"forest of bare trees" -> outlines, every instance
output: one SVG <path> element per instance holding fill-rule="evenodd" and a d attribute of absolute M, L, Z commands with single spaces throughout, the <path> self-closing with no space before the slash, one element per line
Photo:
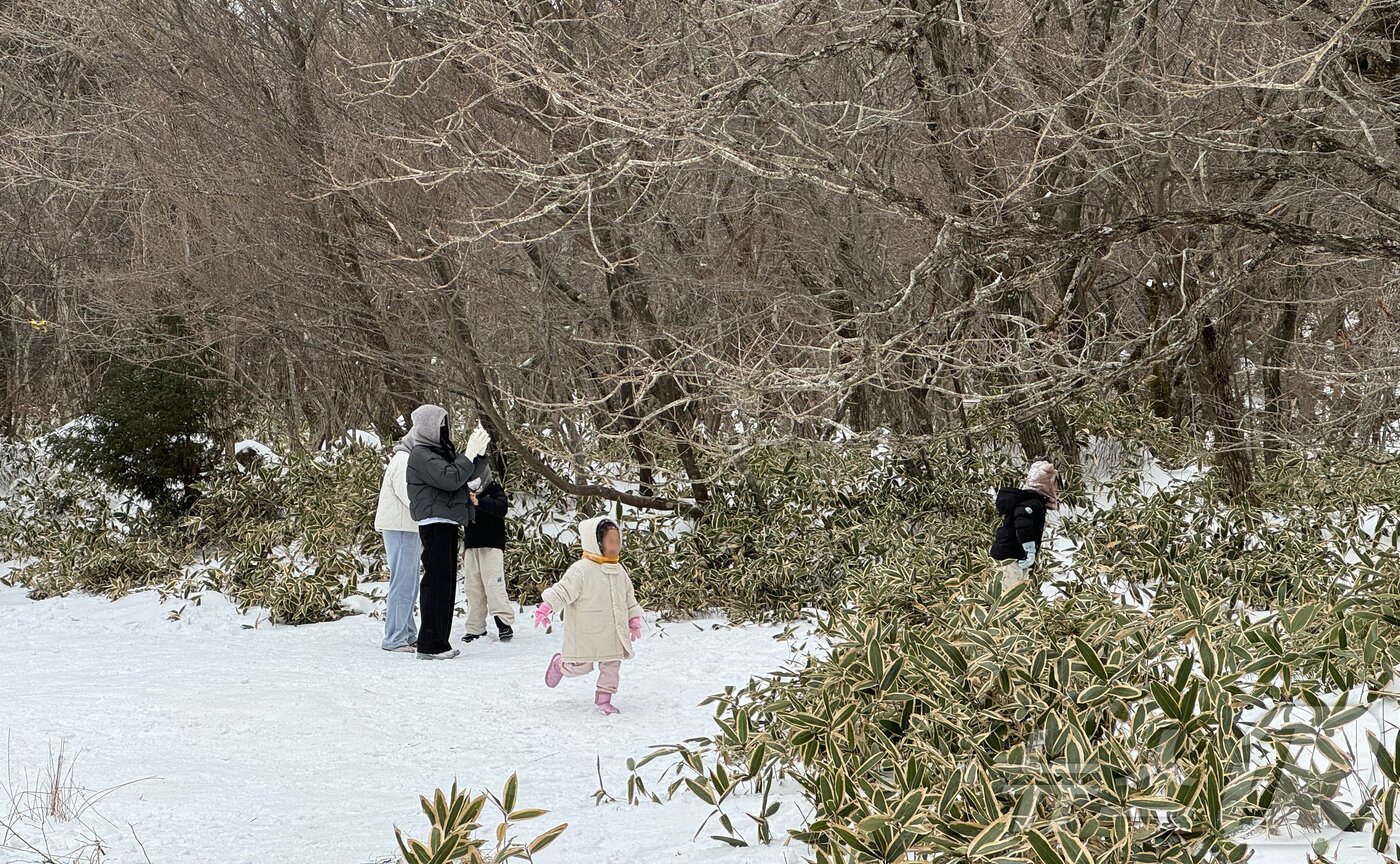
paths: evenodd
<path fill-rule="evenodd" d="M 590 478 L 558 467 L 603 440 L 624 448 L 641 484 L 634 503 L 704 502 L 711 474 L 753 434 L 826 438 L 886 430 L 897 436 L 1013 431 L 1026 451 L 1076 452 L 1068 405 L 1120 395 L 1208 437 L 1232 489 L 1244 491 L 1256 466 L 1280 446 L 1392 446 L 1400 413 L 1400 3 L 1393 0 L 836 0 L 638 0 L 153 0 L 0 0 L 0 435 L 64 420 L 106 357 L 171 352 L 215 358 L 208 372 L 234 385 L 239 427 L 311 445 L 357 425 L 385 431 L 420 399 L 479 411 L 505 449 L 571 491 L 588 491 Z M 175 317 L 183 336 L 152 343 L 153 322 Z"/>

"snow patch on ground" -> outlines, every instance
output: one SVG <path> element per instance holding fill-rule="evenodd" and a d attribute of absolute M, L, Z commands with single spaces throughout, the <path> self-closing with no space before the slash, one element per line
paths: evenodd
<path fill-rule="evenodd" d="M 715 620 L 648 626 L 636 660 L 624 664 L 616 719 L 596 715 L 588 682 L 567 680 L 557 691 L 543 687 L 542 672 L 561 637 L 520 626 L 514 643 L 475 643 L 457 661 L 431 662 L 378 650 L 382 623 L 365 615 L 307 627 L 257 627 L 219 594 L 162 601 L 148 592 L 116 600 L 79 595 L 34 603 L 18 588 L 0 587 L 0 735 L 8 740 L 9 795 L 34 785 L 60 748 L 71 758 L 74 784 L 99 798 L 82 822 L 105 843 L 105 864 L 256 864 L 293 860 L 307 864 L 362 864 L 394 854 L 393 826 L 414 837 L 426 835 L 417 796 L 456 780 L 465 787 L 499 790 L 511 772 L 520 772 L 521 804 L 551 809 L 536 831 L 566 820 L 572 826 L 540 860 L 574 864 L 679 860 L 702 862 L 799 862 L 807 850 L 780 845 L 734 850 L 694 834 L 710 809 L 688 795 L 663 805 L 594 804 L 600 759 L 606 790 L 626 802 L 626 758 L 645 755 L 653 746 L 713 732 L 710 710 L 697 707 L 706 696 L 782 666 L 793 652 L 776 627 L 729 627 Z M 53 841 L 54 853 L 76 848 L 87 834 L 76 823 L 42 826 L 22 819 L 18 829 Z M 789 790 L 775 828 L 780 833 L 800 823 L 796 790 Z M 34 861 L 12 843 L 0 842 L 0 861 Z"/>

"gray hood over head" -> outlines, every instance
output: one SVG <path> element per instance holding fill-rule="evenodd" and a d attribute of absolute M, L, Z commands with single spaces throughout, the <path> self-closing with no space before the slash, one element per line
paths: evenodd
<path fill-rule="evenodd" d="M 439 443 L 441 426 L 449 413 L 439 405 L 425 404 L 415 408 L 411 415 L 412 426 L 408 432 L 395 447 L 395 451 L 408 453 L 417 445 L 435 445 Z"/>

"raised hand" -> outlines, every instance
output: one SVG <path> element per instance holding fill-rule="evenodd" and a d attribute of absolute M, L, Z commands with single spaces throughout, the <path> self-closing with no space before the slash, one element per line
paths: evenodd
<path fill-rule="evenodd" d="M 479 423 L 471 433 L 462 452 L 469 459 L 473 459 L 485 453 L 491 442 L 491 436 Z"/>

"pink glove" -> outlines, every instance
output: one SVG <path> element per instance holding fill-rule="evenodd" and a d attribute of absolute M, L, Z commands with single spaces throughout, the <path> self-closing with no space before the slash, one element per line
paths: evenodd
<path fill-rule="evenodd" d="M 633 617 L 629 619 L 629 628 L 632 642 L 638 641 L 641 637 L 641 617 Z"/>
<path fill-rule="evenodd" d="M 552 612 L 552 607 L 546 602 L 541 602 L 534 613 L 534 624 L 536 628 L 545 627 L 550 623 Z"/>

